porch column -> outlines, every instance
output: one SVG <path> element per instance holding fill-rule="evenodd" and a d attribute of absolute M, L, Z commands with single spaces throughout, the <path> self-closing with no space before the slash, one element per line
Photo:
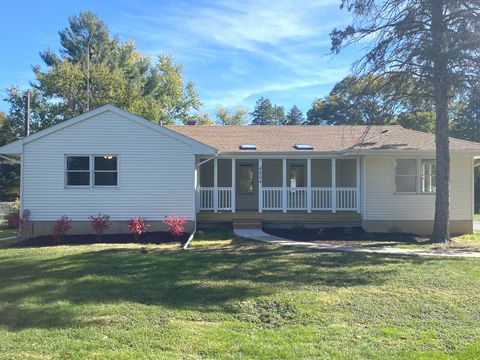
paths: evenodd
<path fill-rule="evenodd" d="M 336 185 L 336 160 L 334 157 L 331 161 L 331 166 L 332 166 L 331 170 L 332 182 L 331 192 L 332 192 L 331 196 L 332 210 L 333 213 L 336 213 L 337 204 L 336 203 L 337 198 Z"/>
<path fill-rule="evenodd" d="M 286 173 L 287 166 L 286 163 L 286 158 L 282 159 L 282 198 L 283 212 L 286 213 L 287 211 L 287 192 Z"/>
<path fill-rule="evenodd" d="M 198 158 L 195 158 L 194 163 L 195 170 L 194 171 L 194 181 L 195 209 L 195 214 L 198 213 L 199 209 L 199 200 L 200 202 L 199 195 L 199 178 L 200 170 L 198 166 L 199 160 Z"/>
<path fill-rule="evenodd" d="M 357 212 L 359 213 L 361 212 L 360 201 L 360 179 L 361 169 L 360 165 L 361 165 L 359 156 L 356 159 L 356 195 L 355 200 L 356 198 L 356 204 Z"/>
<path fill-rule="evenodd" d="M 231 167 L 231 209 L 232 213 L 236 213 L 235 212 L 236 203 L 235 205 L 236 194 L 236 165 L 235 160 L 236 159 L 232 158 Z"/>
<path fill-rule="evenodd" d="M 214 187 L 213 196 L 214 208 L 214 212 L 217 213 L 218 211 L 218 160 L 216 157 L 214 160 Z"/>
<path fill-rule="evenodd" d="M 262 168 L 263 162 L 262 164 L 262 159 L 258 159 L 258 210 L 261 214 L 263 210 L 263 188 L 262 181 L 263 179 Z"/>
<path fill-rule="evenodd" d="M 310 213 L 311 213 L 312 204 L 312 200 L 311 181 L 311 160 L 309 157 L 307 160 L 307 212 Z"/>

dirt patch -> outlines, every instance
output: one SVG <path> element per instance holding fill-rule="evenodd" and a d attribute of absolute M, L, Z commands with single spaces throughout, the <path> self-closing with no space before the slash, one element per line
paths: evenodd
<path fill-rule="evenodd" d="M 40 236 L 32 238 L 12 244 L 12 247 L 37 247 L 63 245 L 78 245 L 104 243 L 119 244 L 131 243 L 148 244 L 177 243 L 184 244 L 187 240 L 190 234 L 186 233 L 179 237 L 173 237 L 167 232 L 147 232 L 139 237 L 138 241 L 135 241 L 133 234 L 110 234 L 102 236 L 98 243 L 97 240 L 96 235 L 91 234 L 81 235 L 66 235 L 61 243 L 57 243 L 52 236 Z"/>
<path fill-rule="evenodd" d="M 330 228 L 302 229 L 263 229 L 263 231 L 269 234 L 291 240 L 330 243 L 339 245 L 342 244 L 352 244 L 360 242 L 399 242 L 416 244 L 425 240 L 421 238 L 417 237 L 412 234 L 400 233 L 370 233 L 366 232 L 360 227 L 351 227 L 347 228 L 341 227 L 334 227 Z"/>

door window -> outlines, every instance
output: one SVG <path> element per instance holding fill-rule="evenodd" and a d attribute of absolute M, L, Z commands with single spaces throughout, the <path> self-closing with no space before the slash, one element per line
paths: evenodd
<path fill-rule="evenodd" d="M 251 165 L 240 165 L 239 168 L 239 193 L 244 194 L 250 194 L 254 192 L 254 181 L 253 166 Z"/>

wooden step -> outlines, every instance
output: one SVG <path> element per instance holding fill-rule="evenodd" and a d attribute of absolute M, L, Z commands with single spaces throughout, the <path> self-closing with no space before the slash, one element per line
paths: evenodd
<path fill-rule="evenodd" d="M 242 229 L 260 229 L 262 228 L 262 224 L 261 220 L 255 219 L 235 219 L 233 222 L 233 228 Z"/>

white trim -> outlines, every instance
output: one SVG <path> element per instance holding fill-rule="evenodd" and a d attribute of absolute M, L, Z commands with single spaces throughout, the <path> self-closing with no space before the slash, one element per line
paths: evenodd
<path fill-rule="evenodd" d="M 475 219 L 475 194 L 475 188 L 474 184 L 475 180 L 475 161 L 474 157 L 472 157 L 471 162 L 471 197 L 470 195 L 471 201 L 471 207 L 472 221 L 476 220 Z"/>
<path fill-rule="evenodd" d="M 214 192 L 213 196 L 214 208 L 214 212 L 217 213 L 218 211 L 218 158 L 215 158 L 214 161 Z"/>
<path fill-rule="evenodd" d="M 307 212 L 310 213 L 311 213 L 312 209 L 312 197 L 311 178 L 311 158 L 308 158 L 307 161 Z"/>
<path fill-rule="evenodd" d="M 283 158 L 282 161 L 282 202 L 283 212 L 286 213 L 287 211 L 287 189 L 286 176 L 287 178 L 286 172 L 287 166 L 287 162 L 286 158 Z"/>
<path fill-rule="evenodd" d="M 258 209 L 259 213 L 263 213 L 263 187 L 262 183 L 263 179 L 263 164 L 262 159 L 261 157 L 258 161 L 257 181 L 258 183 Z"/>
<path fill-rule="evenodd" d="M 13 142 L 0 147 L 0 154 L 12 155 L 16 155 L 24 153 L 23 152 L 23 147 L 24 143 L 23 139 L 21 139 Z"/>
<path fill-rule="evenodd" d="M 361 193 L 362 199 L 361 208 L 362 214 L 361 218 L 364 220 L 367 220 L 367 212 L 366 191 L 366 179 L 367 157 L 363 156 L 361 158 L 360 156 L 361 166 Z"/>
<path fill-rule="evenodd" d="M 360 196 L 360 187 L 361 189 L 360 182 L 360 159 L 358 156 L 356 159 L 356 191 L 357 213 L 361 213 Z"/>
<path fill-rule="evenodd" d="M 231 190 L 231 201 L 232 213 L 235 213 L 236 211 L 236 166 L 236 162 L 235 158 L 232 158 L 231 161 L 231 168 L 232 172 L 231 177 L 232 177 Z"/>
<path fill-rule="evenodd" d="M 331 182 L 332 193 L 331 197 L 332 213 L 336 213 L 337 208 L 336 199 L 337 201 L 336 182 L 336 160 L 334 157 L 331 161 L 331 178 L 332 178 Z"/>

